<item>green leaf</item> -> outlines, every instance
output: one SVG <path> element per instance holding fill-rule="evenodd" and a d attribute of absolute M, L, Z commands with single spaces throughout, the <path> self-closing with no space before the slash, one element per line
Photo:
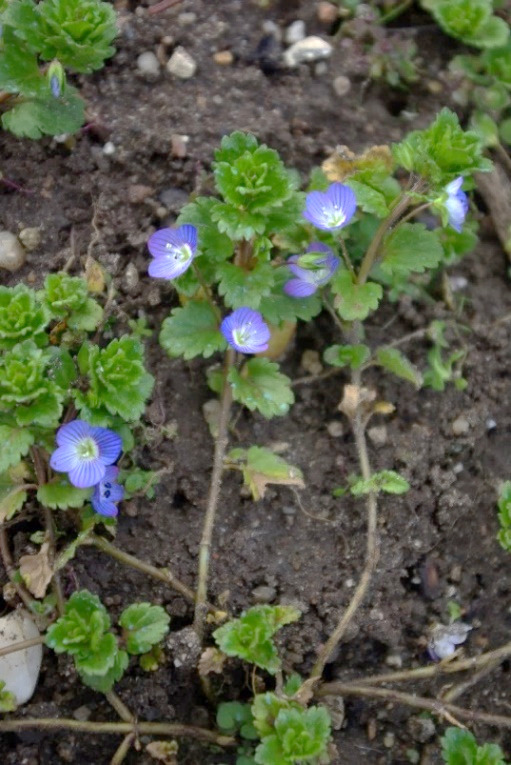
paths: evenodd
<path fill-rule="evenodd" d="M 343 367 L 348 366 L 352 369 L 358 369 L 370 358 L 370 351 L 369 347 L 363 344 L 357 344 L 353 345 L 333 345 L 326 349 L 323 355 L 325 362 L 336 367 Z"/>
<path fill-rule="evenodd" d="M 427 230 L 423 224 L 415 223 L 405 223 L 394 230 L 385 240 L 383 245 L 381 267 L 382 271 L 390 275 L 405 276 L 412 272 L 422 273 L 427 269 L 437 267 L 442 260 L 443 250 L 436 232 Z"/>
<path fill-rule="evenodd" d="M 283 709 L 300 709 L 301 707 L 298 703 L 279 696 L 272 692 L 268 692 L 261 694 L 257 694 L 254 698 L 251 709 L 255 728 L 261 738 L 265 738 L 274 732 L 274 723 L 279 713 Z"/>
<path fill-rule="evenodd" d="M 20 41 L 11 27 L 3 25 L 2 38 L 3 45 L 0 51 L 0 88 L 10 93 L 21 93 L 26 96 L 35 96 L 40 92 L 44 79 L 39 69 L 36 55 L 25 45 Z"/>
<path fill-rule="evenodd" d="M 321 297 L 318 293 L 306 298 L 294 298 L 283 292 L 284 284 L 290 279 L 290 273 L 288 267 L 274 268 L 273 278 L 274 282 L 270 292 L 261 298 L 259 309 L 266 321 L 277 327 L 283 321 L 294 321 L 298 319 L 307 322 L 320 313 L 322 308 Z"/>
<path fill-rule="evenodd" d="M 224 298 L 225 305 L 234 309 L 245 306 L 258 310 L 262 298 L 270 293 L 274 280 L 274 270 L 270 262 L 264 262 L 260 261 L 248 272 L 233 263 L 227 262 L 219 264 L 216 271 L 219 282 L 218 288 L 219 292 Z"/>
<path fill-rule="evenodd" d="M 498 540 L 503 548 L 506 550 L 511 550 L 511 481 L 506 481 L 502 486 L 500 490 L 497 506 L 499 511 L 498 516 L 500 524 L 500 529 L 497 536 Z"/>
<path fill-rule="evenodd" d="M 0 524 L 11 518 L 22 508 L 27 497 L 27 493 L 24 489 L 25 470 L 16 466 L 0 474 Z"/>
<path fill-rule="evenodd" d="M 334 277 L 331 284 L 333 293 L 337 295 L 336 306 L 339 313 L 342 319 L 347 321 L 364 320 L 372 311 L 377 309 L 383 294 L 383 290 L 380 284 L 369 282 L 362 284 L 358 284 L 354 283 L 350 272 L 345 269 L 341 269 Z"/>
<path fill-rule="evenodd" d="M 30 430 L 26 429 L 22 429 L 5 425 L 0 425 L 0 473 L 4 473 L 8 468 L 18 463 L 22 457 L 26 455 L 34 442 L 34 436 Z"/>
<path fill-rule="evenodd" d="M 256 749 L 255 760 L 260 765 L 292 765 L 292 763 L 307 762 L 325 753 L 330 737 L 331 729 L 330 718 L 327 710 L 321 706 L 305 708 L 281 708 L 274 721 L 274 732 L 264 737 L 261 743 Z"/>
<path fill-rule="evenodd" d="M 270 450 L 262 447 L 252 446 L 248 450 L 239 448 L 231 450 L 227 456 L 227 467 L 235 466 L 242 471 L 244 483 L 249 489 L 255 501 L 263 498 L 268 484 L 291 485 L 303 488 L 304 484 L 302 471 L 288 463 Z"/>
<path fill-rule="evenodd" d="M 289 378 L 278 371 L 278 365 L 265 358 L 252 358 L 244 364 L 240 371 L 234 367 L 229 371 L 228 380 L 232 386 L 234 400 L 240 402 L 252 411 L 257 410 L 268 419 L 274 416 L 281 416 L 287 413 L 289 407 L 294 401 L 294 396 Z"/>
<path fill-rule="evenodd" d="M 470 731 L 452 727 L 446 730 L 445 734 L 441 740 L 442 746 L 442 754 L 444 762 L 448 765 L 506 765 L 503 753 L 499 746 L 491 744 L 486 744 L 483 746 L 478 746 L 476 740 Z"/>
<path fill-rule="evenodd" d="M 5 689 L 5 682 L 0 680 L 0 712 L 5 713 L 12 712 L 17 708 L 17 704 L 15 695 L 11 692 Z"/>
<path fill-rule="evenodd" d="M 509 28 L 503 20 L 492 15 L 493 9 L 492 0 L 423 0 L 423 5 L 430 10 L 441 28 L 448 34 L 469 44 L 482 48 L 499 47 L 505 45 L 509 35 Z"/>
<path fill-rule="evenodd" d="M 119 416 L 128 422 L 137 421 L 141 416 L 154 385 L 154 378 L 145 370 L 143 346 L 138 339 L 125 335 L 120 338 L 113 340 L 103 349 L 91 344 L 84 344 L 77 357 L 81 374 L 89 376 L 89 388 L 86 392 L 74 391 L 77 408 L 82 410 L 106 408 L 110 414 Z"/>
<path fill-rule="evenodd" d="M 383 470 L 372 475 L 371 478 L 366 480 L 361 478 L 355 481 L 350 488 L 351 493 L 355 496 L 359 496 L 371 493 L 383 492 L 393 494 L 402 494 L 407 492 L 410 488 L 410 484 L 401 476 L 397 472 L 390 470 Z"/>
<path fill-rule="evenodd" d="M 411 363 L 403 353 L 394 348 L 390 348 L 382 347 L 376 351 L 376 362 L 381 366 L 393 374 L 410 382 L 418 388 L 422 386 L 422 376 L 415 366 Z"/>
<path fill-rule="evenodd" d="M 251 709 L 249 704 L 234 701 L 232 702 L 223 702 L 218 705 L 216 719 L 217 725 L 222 731 L 228 735 L 233 735 L 238 733 L 238 731 L 244 731 L 243 738 L 256 740 L 259 736 L 253 727 L 253 721 Z"/>
<path fill-rule="evenodd" d="M 23 137 L 36 140 L 45 135 L 58 135 L 64 133 L 74 134 L 84 123 L 85 106 L 83 100 L 68 86 L 64 95 L 57 99 L 50 95 L 48 99 L 32 98 L 20 102 L 3 114 L 1 118 L 2 126 L 18 137 Z"/>
<path fill-rule="evenodd" d="M 97 675 L 89 674 L 81 669 L 80 674 L 81 678 L 85 685 L 101 693 L 107 693 L 112 690 L 115 683 L 121 679 L 128 665 L 129 659 L 128 654 L 122 650 L 117 650 L 115 654 L 114 660 L 112 665 L 104 675 Z"/>
<path fill-rule="evenodd" d="M 212 209 L 217 205 L 217 201 L 212 197 L 199 197 L 183 207 L 177 220 L 178 225 L 193 224 L 198 229 L 198 253 L 196 260 L 201 269 L 204 261 L 217 263 L 227 260 L 232 256 L 234 249 L 233 243 L 228 236 L 220 231 L 212 219 Z M 177 279 L 176 284 L 178 290 L 180 283 Z"/>
<path fill-rule="evenodd" d="M 39 347 L 47 344 L 48 340 L 45 331 L 50 319 L 50 313 L 40 302 L 35 292 L 21 283 L 12 288 L 6 287 L 0 287 L 0 350 L 11 349 L 18 343 L 28 339 L 32 340 Z"/>
<path fill-rule="evenodd" d="M 383 218 L 387 216 L 389 212 L 389 207 L 387 199 L 381 189 L 381 183 L 374 187 L 368 183 L 353 177 L 346 178 L 346 185 L 350 187 L 355 193 L 357 204 L 363 211 L 374 215 L 379 218 Z M 399 195 L 399 185 L 395 191 L 395 196 Z"/>
<path fill-rule="evenodd" d="M 499 142 L 499 128 L 495 121 L 487 114 L 481 111 L 474 111 L 471 116 L 470 123 L 470 127 L 478 136 L 482 144 L 486 147 L 495 147 Z"/>
<path fill-rule="evenodd" d="M 119 622 L 124 631 L 127 651 L 131 654 L 141 654 L 146 653 L 155 645 L 160 642 L 167 633 L 169 628 L 170 617 L 162 607 L 145 602 L 132 604 L 122 612 Z"/>
<path fill-rule="evenodd" d="M 40 486 L 37 492 L 37 500 L 44 506 L 54 509 L 58 509 L 81 508 L 90 497 L 91 493 L 91 489 L 80 489 L 75 487 L 70 484 L 66 476 L 62 475 L 48 483 Z"/>
<path fill-rule="evenodd" d="M 273 674 L 280 668 L 280 660 L 278 656 L 276 647 L 271 638 L 282 627 L 297 620 L 300 616 L 300 612 L 292 606 L 276 606 L 263 605 L 253 607 L 241 614 L 240 618 L 231 620 L 215 631 L 213 636 L 218 646 L 226 655 L 237 657 L 255 664 Z"/>
<path fill-rule="evenodd" d="M 173 309 L 170 315 L 163 322 L 159 340 L 162 346 L 170 356 L 182 356 L 186 360 L 201 355 L 208 358 L 217 351 L 225 349 L 226 341 L 219 329 L 219 319 L 212 307 L 207 301 L 195 300 L 190 300 L 182 307 Z"/>

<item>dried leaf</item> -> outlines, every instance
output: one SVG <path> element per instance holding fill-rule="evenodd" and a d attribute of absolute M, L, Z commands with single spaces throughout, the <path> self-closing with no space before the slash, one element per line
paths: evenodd
<path fill-rule="evenodd" d="M 154 759 L 166 765 L 177 765 L 178 743 L 174 740 L 169 741 L 153 741 L 146 746 L 147 753 Z"/>
<path fill-rule="evenodd" d="M 376 397 L 376 392 L 375 390 L 350 384 L 344 385 L 343 398 L 338 407 L 338 409 L 346 415 L 348 419 L 353 420 L 359 408 L 366 413 L 372 410 L 372 405 Z"/>
<path fill-rule="evenodd" d="M 53 570 L 50 564 L 49 557 L 49 541 L 42 544 L 39 553 L 32 555 L 25 555 L 20 557 L 20 573 L 29 591 L 37 598 L 44 598 L 49 584 L 53 575 Z"/>
<path fill-rule="evenodd" d="M 387 145 L 377 145 L 370 148 L 360 155 L 356 155 L 346 146 L 338 146 L 332 155 L 325 160 L 322 165 L 322 169 L 329 180 L 334 181 L 342 181 L 353 174 L 362 170 L 380 168 L 388 171 L 392 171 L 393 163 L 392 153 Z"/>
<path fill-rule="evenodd" d="M 211 673 L 222 674 L 225 662 L 227 657 L 218 649 L 214 647 L 209 647 L 202 652 L 198 665 L 198 669 L 200 677 L 204 677 Z"/>
<path fill-rule="evenodd" d="M 95 259 L 90 256 L 87 256 L 85 264 L 85 272 L 84 274 L 89 292 L 97 294 L 101 294 L 105 289 L 105 273 L 102 267 Z"/>

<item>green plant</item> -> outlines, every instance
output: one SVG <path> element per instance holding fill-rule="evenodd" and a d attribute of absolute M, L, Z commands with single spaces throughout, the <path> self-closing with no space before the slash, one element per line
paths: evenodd
<path fill-rule="evenodd" d="M 485 744 L 479 747 L 475 738 L 470 731 L 452 727 L 447 729 L 442 739 L 442 753 L 444 762 L 448 765 L 506 765 L 503 752 L 499 746 L 494 744 Z"/>
<path fill-rule="evenodd" d="M 499 492 L 498 505 L 498 516 L 500 524 L 500 528 L 497 537 L 502 547 L 506 550 L 511 550 L 511 482 L 507 481 L 502 484 Z"/>
<path fill-rule="evenodd" d="M 44 0 L 38 4 L 33 0 L 10 0 L 0 5 L 0 21 L 2 32 L 0 43 L 0 89 L 9 95 L 3 102 L 4 109 L 1 120 L 4 128 L 21 137 L 36 139 L 45 134 L 52 135 L 75 132 L 84 122 L 84 105 L 75 88 L 66 81 L 65 69 L 75 73 L 89 73 L 102 67 L 105 60 L 115 52 L 111 44 L 117 33 L 115 12 L 111 4 L 97 0 Z"/>
<path fill-rule="evenodd" d="M 509 37 L 509 28 L 504 20 L 493 14 L 493 0 L 421 0 L 422 5 L 430 11 L 441 28 L 448 34 L 470 45 L 481 48 L 497 48 L 505 45 Z"/>

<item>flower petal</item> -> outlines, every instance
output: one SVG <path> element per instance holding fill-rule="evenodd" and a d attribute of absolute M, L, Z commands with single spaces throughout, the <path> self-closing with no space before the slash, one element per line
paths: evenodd
<path fill-rule="evenodd" d="M 56 471 L 66 473 L 75 468 L 78 463 L 78 456 L 75 447 L 67 444 L 56 449 L 51 456 L 50 463 L 51 468 Z"/>
<path fill-rule="evenodd" d="M 101 499 L 98 497 L 93 496 L 91 499 L 91 503 L 95 512 L 100 515 L 108 517 L 114 517 L 118 515 L 118 509 L 115 503 L 110 499 Z"/>
<path fill-rule="evenodd" d="M 166 253 L 166 254 L 153 259 L 149 265 L 148 270 L 149 277 L 171 279 L 176 278 L 186 271 L 193 261 L 193 257 L 191 257 L 187 260 L 184 261 L 177 258 L 171 253 Z"/>
<path fill-rule="evenodd" d="M 283 287 L 285 294 L 295 298 L 300 298 L 307 297 L 315 293 L 318 287 L 313 283 L 304 280 L 300 278 L 296 278 L 288 281 Z"/>
<path fill-rule="evenodd" d="M 182 243 L 188 244 L 192 250 L 194 254 L 197 246 L 198 235 L 196 227 L 190 224 L 185 224 L 179 227 L 178 232 Z"/>
<path fill-rule="evenodd" d="M 68 471 L 69 480 L 74 487 L 81 488 L 87 488 L 95 486 L 103 479 L 105 471 L 105 466 L 100 457 L 92 460 L 78 462 L 74 468 Z"/>
<path fill-rule="evenodd" d="M 98 427 L 92 427 L 92 435 L 99 448 L 99 459 L 104 466 L 113 464 L 118 458 L 122 449 L 122 440 L 120 436 L 110 429 Z"/>
<path fill-rule="evenodd" d="M 61 426 L 56 433 L 56 442 L 59 447 L 67 445 L 75 445 L 84 439 L 91 436 L 91 428 L 90 424 L 80 419 L 77 419 Z"/>

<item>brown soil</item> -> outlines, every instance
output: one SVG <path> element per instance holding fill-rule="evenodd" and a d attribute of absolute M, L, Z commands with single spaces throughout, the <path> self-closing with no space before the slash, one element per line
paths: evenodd
<path fill-rule="evenodd" d="M 157 329 L 175 299 L 171 288 L 148 280 L 145 242 L 153 228 L 172 221 L 190 192 L 204 185 L 212 154 L 222 135 L 236 129 L 249 130 L 281 152 L 287 164 L 307 173 L 339 142 L 355 150 L 398 139 L 411 127 L 425 125 L 448 95 L 431 96 L 421 84 L 402 96 L 367 83 L 338 44 L 325 72 L 315 75 L 313 67 L 274 71 L 271 49 L 261 57 L 262 21 L 272 19 L 281 29 L 298 17 L 305 20 L 308 32 L 327 36 L 310 2 L 273 2 L 266 10 L 247 0 L 185 0 L 180 6 L 152 17 L 134 1 L 123 13 L 117 54 L 104 70 L 79 82 L 89 106 L 90 124 L 71 149 L 47 139 L 34 144 L 2 135 L 2 173 L 29 191 L 1 190 L 1 226 L 15 232 L 27 226 L 41 226 L 44 240 L 23 269 L 5 281 L 40 284 L 46 272 L 61 268 L 74 252 L 72 271 L 78 272 L 92 236 L 91 221 L 96 207 L 98 238 L 91 251 L 114 277 L 119 325 L 143 313 L 155 332 L 149 343 L 149 361 L 158 384 L 147 414 L 147 430 L 136 459 L 143 468 L 168 469 L 157 488 L 155 502 L 136 498 L 122 507 L 116 544 L 155 565 L 169 565 L 182 580 L 194 587 L 198 545 L 212 459 L 212 442 L 200 409 L 210 397 L 201 364 L 167 359 L 157 345 Z M 469 279 L 460 304 L 460 321 L 468 327 L 467 390 L 420 391 L 375 373 L 373 380 L 381 396 L 397 405 L 396 415 L 386 421 L 387 445 L 370 448 L 373 467 L 398 469 L 412 482 L 410 493 L 380 502 L 381 555 L 371 591 L 326 675 L 345 679 L 388 669 L 387 658 L 399 656 L 405 668 L 426 662 L 423 638 L 431 621 L 446 619 L 448 601 L 457 601 L 475 626 L 466 648 L 470 654 L 507 642 L 510 624 L 509 558 L 496 543 L 496 489 L 499 481 L 510 477 L 511 418 L 508 383 L 510 323 L 498 320 L 511 311 L 505 257 L 488 230 L 476 252 L 452 271 Z M 301 621 L 284 632 L 287 661 L 305 674 L 351 594 L 362 568 L 365 544 L 365 514 L 360 501 L 332 498 L 331 490 L 358 469 L 352 436 L 331 437 L 326 425 L 343 419 L 337 409 L 345 379 L 341 375 L 296 388 L 297 400 L 288 417 L 271 421 L 241 412 L 231 441 L 240 445 L 286 443 L 284 457 L 304 470 L 307 488 L 301 493 L 302 510 L 288 488 L 270 490 L 259 504 L 241 496 L 238 475 L 226 474 L 214 544 L 210 597 L 222 597 L 234 613 L 254 603 L 252 591 L 260 584 L 275 588 L 275 602 L 294 602 L 304 611 Z M 437 739 L 420 743 L 411 710 L 348 700 L 345 727 L 335 735 L 339 764 L 407 763 L 406 749 L 419 749 L 425 763 L 440 763 Z M 214 716 L 197 683 L 193 655 L 177 669 L 170 650 L 165 667 L 150 675 L 133 665 L 118 687 L 118 694 L 141 719 L 176 721 L 214 726 Z M 66 584 L 70 593 L 77 584 L 100 594 L 114 616 L 135 598 L 165 605 L 176 632 L 191 624 L 190 606 L 170 590 L 87 547 L 79 551 Z M 119 741 L 115 737 L 33 732 L 0 736 L 0 751 L 4 765 L 107 765 Z M 114 720 L 116 716 L 101 696 L 80 685 L 69 662 L 46 651 L 40 683 L 33 699 L 17 713 L 25 716 L 70 716 L 85 704 L 93 720 Z M 393 340 L 448 310 L 402 301 L 374 316 L 368 335 L 372 343 Z M 155 50 L 167 35 L 166 55 L 183 44 L 198 62 L 198 73 L 188 81 L 175 81 L 167 72 L 151 83 L 138 74 L 135 60 L 142 51 Z M 470 708 L 505 714 L 509 708 L 507 664 L 459 700 Z M 302 327 L 283 367 L 292 378 L 305 375 L 300 360 L 305 349 L 322 349 L 332 330 L 326 318 Z M 235 757 L 183 742 L 180 763 L 234 763 Z M 446 39 L 427 28 L 426 63 L 425 81 L 441 68 Z M 225 699 L 247 692 L 246 678 L 238 673 L 226 678 Z M 352 90 L 340 99 L 331 84 L 340 73 L 352 78 Z M 186 158 L 175 157 L 172 135 L 189 135 Z M 230 67 L 214 64 L 213 53 L 227 48 L 235 54 Z M 495 729 L 475 731 L 511 748 L 511 739 Z M 455 437 L 451 424 L 460 414 L 468 420 L 468 433 Z M 181 26 L 176 19 L 183 11 L 196 13 L 196 23 Z M 26 528 L 13 536 L 17 554 L 26 543 Z M 176 437 L 164 440 L 160 427 L 175 422 Z M 150 763 L 148 755 L 131 752 L 126 763 Z M 428 347 L 420 342 L 411 353 L 420 364 Z M 138 269 L 138 285 L 126 279 L 127 265 Z M 112 157 L 101 151 L 106 139 L 116 146 Z M 383 745 L 387 733 L 396 734 L 393 747 Z M 426 683 L 412 690 L 430 692 L 435 687 Z M 150 187 L 131 203 L 138 186 Z"/>

